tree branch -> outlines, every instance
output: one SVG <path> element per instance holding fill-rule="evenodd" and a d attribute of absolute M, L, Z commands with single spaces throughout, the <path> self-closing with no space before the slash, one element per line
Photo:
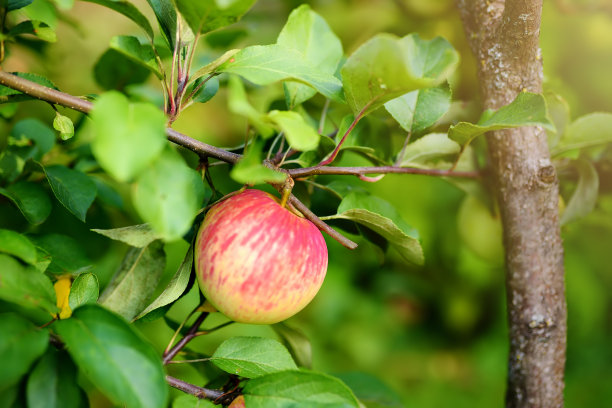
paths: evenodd
<path fill-rule="evenodd" d="M 510 340 L 506 402 L 508 407 L 563 407 L 563 399 L 566 334 L 566 310 L 564 282 L 563 254 L 558 213 L 558 180 L 551 162 L 545 134 L 541 128 L 530 127 L 495 131 L 487 136 L 489 158 L 504 229 L 504 243 L 506 251 L 508 312 Z M 541 18 L 542 0 L 457 0 L 469 43 L 478 61 L 479 77 L 485 108 L 496 109 L 511 102 L 520 91 L 542 92 L 542 67 L 539 45 L 539 30 Z"/>
<path fill-rule="evenodd" d="M 343 167 L 321 166 L 316 166 L 312 167 L 291 169 L 287 170 L 288 174 L 294 178 L 298 178 L 313 175 L 348 175 L 361 176 L 369 174 L 387 174 L 391 173 L 398 174 L 407 174 L 428 175 L 448 177 L 479 178 L 480 172 L 466 172 L 446 170 L 413 168 L 408 167 L 388 166 L 366 167 Z"/>
<path fill-rule="evenodd" d="M 239 392 L 235 391 L 227 393 L 221 390 L 208 389 L 191 384 L 174 377 L 167 375 L 165 379 L 168 384 L 172 387 L 194 396 L 200 399 L 207 399 L 213 401 L 213 403 L 221 405 L 221 404 L 228 405 L 238 396 Z"/>

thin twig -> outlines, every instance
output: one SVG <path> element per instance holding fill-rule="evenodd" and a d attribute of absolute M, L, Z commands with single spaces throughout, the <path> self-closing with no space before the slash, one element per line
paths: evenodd
<path fill-rule="evenodd" d="M 311 221 L 321 230 L 325 232 L 345 247 L 349 249 L 353 249 L 357 248 L 357 244 L 351 240 L 345 237 L 333 229 L 328 225 L 324 222 L 299 200 L 294 195 L 290 195 L 288 202 L 305 216 L 304 217 Z"/>
<path fill-rule="evenodd" d="M 208 399 L 214 401 L 216 401 L 221 398 L 225 395 L 223 391 L 219 390 L 209 389 L 201 387 L 185 382 L 177 378 L 166 375 L 166 382 L 172 387 L 194 396 L 200 399 Z"/>
<path fill-rule="evenodd" d="M 476 178 L 480 177 L 480 172 L 472 172 L 456 171 L 433 169 L 427 169 L 406 167 L 388 166 L 364 167 L 345 167 L 323 166 L 313 166 L 315 167 L 299 168 L 286 170 L 289 175 L 294 178 L 299 178 L 314 175 L 348 175 L 361 176 L 369 174 L 410 174 L 427 175 L 447 177 Z"/>
<path fill-rule="evenodd" d="M 167 353 L 164 353 L 163 362 L 164 365 L 168 364 L 185 346 L 189 341 L 198 336 L 198 331 L 199 327 L 208 315 L 208 312 L 203 312 L 196 320 L 186 335 L 182 339 L 178 341 L 176 345 L 170 349 Z M 206 333 L 200 333 L 201 335 Z"/>
<path fill-rule="evenodd" d="M 368 108 L 375 102 L 377 98 L 374 98 L 365 105 L 357 115 L 349 127 L 345 132 L 343 136 L 331 154 L 330 157 L 322 161 L 318 166 L 325 166 L 333 162 L 336 157 L 337 156 L 342 145 L 345 141 L 348 136 L 357 124 L 364 116 Z"/>

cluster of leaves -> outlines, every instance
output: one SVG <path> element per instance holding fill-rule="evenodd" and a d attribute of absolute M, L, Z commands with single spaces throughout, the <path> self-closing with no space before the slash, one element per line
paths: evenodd
<path fill-rule="evenodd" d="M 414 33 L 401 38 L 380 33 L 345 57 L 341 42 L 323 19 L 306 5 L 293 10 L 275 43 L 226 51 L 199 69 L 190 69 L 198 38 L 239 20 L 251 7 L 255 0 L 214 1 L 148 0 L 159 25 L 159 37 L 146 17 L 128 1 L 90 0 L 128 17 L 142 29 L 146 37 L 115 36 L 94 68 L 96 81 L 108 92 L 95 96 L 91 115 L 73 120 L 57 111 L 52 127 L 33 117 L 14 122 L 9 136 L 0 140 L 0 190 L 3 208 L 17 209 L 21 218 L 0 231 L 0 358 L 7 368 L 0 379 L 0 401 L 22 401 L 29 405 L 79 406 L 87 400 L 76 379 L 79 371 L 113 401 L 130 406 L 165 406 L 168 392 L 161 357 L 129 322 L 159 319 L 194 285 L 193 247 L 186 252 L 185 259 L 165 288 L 159 288 L 166 262 L 163 244 L 181 239 L 190 242 L 202 208 L 243 184 L 283 183 L 294 169 L 322 168 L 336 159 L 351 163 L 356 159 L 395 169 L 478 170 L 472 140 L 490 130 L 521 126 L 544 126 L 549 132 L 554 156 L 570 158 L 580 177 L 563 219 L 569 221 L 591 210 L 597 195 L 597 172 L 592 161 L 576 155 L 576 151 L 604 160 L 609 152 L 599 146 L 610 142 L 610 114 L 593 114 L 568 124 L 568 114 L 558 98 L 548 98 L 554 121 L 549 120 L 544 96 L 522 92 L 513 103 L 496 111 L 485 111 L 477 123 L 458 122 L 451 116 L 451 90 L 447 81 L 460 60 L 457 53 L 445 39 L 424 40 Z M 308 340 L 284 324 L 273 327 L 286 346 L 270 339 L 236 337 L 228 340 L 209 356 L 198 355 L 195 364 L 214 365 L 224 373 L 210 383 L 233 384 L 237 377 L 248 407 L 292 406 L 301 403 L 311 406 L 358 406 L 364 391 L 353 378 L 340 379 L 303 368 L 310 366 Z M 314 187 L 326 192 L 335 212 L 322 218 L 381 247 L 393 246 L 409 263 L 422 264 L 424 260 L 418 234 L 391 204 L 350 182 L 312 177 L 296 179 L 295 194 L 308 203 Z M 230 171 L 217 171 L 207 159 L 219 160 L 213 151 L 199 151 L 206 161 L 168 145 L 166 126 L 191 104 L 209 102 L 223 88 L 228 95 L 228 109 L 250 123 L 245 145 L 237 147 Z M 121 228 L 87 228 L 130 247 L 110 282 L 101 282 L 81 244 L 53 225 L 53 217 L 65 210 L 83 223 L 93 211 L 108 211 L 147 223 Z M 8 0 L 4 7 L 7 25 L 0 40 L 5 43 L 33 36 L 43 41 L 56 41 L 53 23 L 11 13 L 33 3 L 27 0 Z M 27 93 L 0 87 L 1 114 L 11 122 L 19 102 L 32 99 Z M 162 90 L 151 99 L 139 94 L 136 87 L 152 74 L 162 82 Z M 273 91 L 266 104 L 254 104 L 251 95 L 265 85 Z M 49 79 L 29 73 L 16 73 L 21 77 L 57 90 Z M 193 406 L 195 397 L 185 396 L 174 402 L 179 406 Z M 70 9 L 72 2 L 56 0 L 59 9 Z M 170 319 L 168 325 L 184 334 Z M 385 110 L 397 124 L 390 125 Z"/>

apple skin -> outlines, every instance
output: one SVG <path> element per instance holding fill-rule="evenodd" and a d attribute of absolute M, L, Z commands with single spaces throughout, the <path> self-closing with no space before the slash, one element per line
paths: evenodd
<path fill-rule="evenodd" d="M 207 299 L 217 310 L 236 322 L 263 324 L 272 324 L 289 318 L 304 308 L 314 297 L 322 285 L 326 273 L 328 260 L 327 248 L 322 234 L 314 224 L 281 206 L 274 197 L 260 190 L 248 189 L 212 206 L 198 232 L 195 250 L 195 267 L 200 288 Z"/>

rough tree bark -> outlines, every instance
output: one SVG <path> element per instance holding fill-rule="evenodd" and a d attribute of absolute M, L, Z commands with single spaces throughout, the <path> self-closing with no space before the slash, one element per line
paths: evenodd
<path fill-rule="evenodd" d="M 504 243 L 506 250 L 508 314 L 510 335 L 510 347 L 506 403 L 507 407 L 563 407 L 563 399 L 566 334 L 566 308 L 564 290 L 563 250 L 560 235 L 558 211 L 558 182 L 555 170 L 551 163 L 546 137 L 542 129 L 531 127 L 493 132 L 487 136 L 489 158 L 504 229 Z M 470 45 L 478 61 L 481 92 L 485 107 L 496 109 L 511 102 L 520 91 L 542 92 L 542 64 L 539 42 L 542 0 L 456 0 Z"/>

